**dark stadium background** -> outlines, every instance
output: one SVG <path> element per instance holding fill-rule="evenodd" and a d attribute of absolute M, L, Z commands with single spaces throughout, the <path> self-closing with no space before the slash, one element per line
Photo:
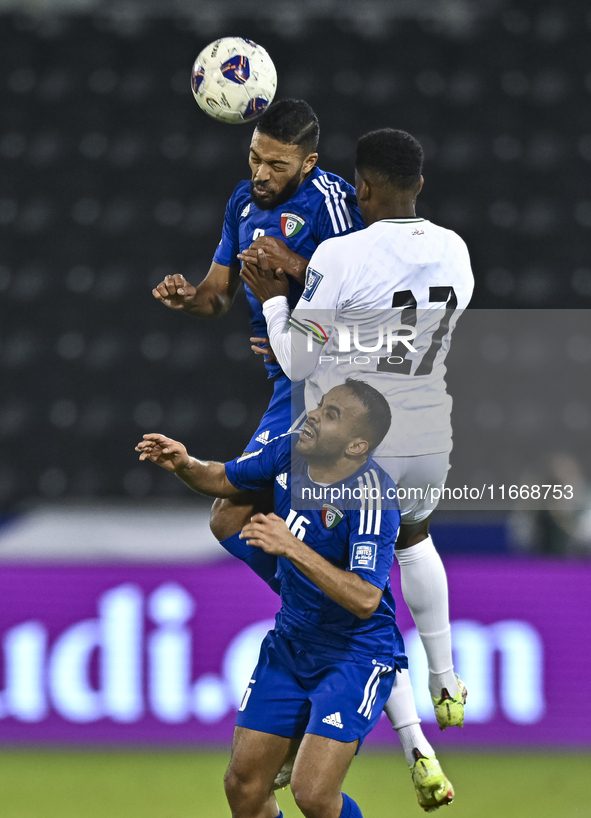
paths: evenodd
<path fill-rule="evenodd" d="M 222 3 L 182 5 L 169 17 L 157 3 L 99 4 L 87 14 L 3 14 L 0 23 L 2 133 L 0 137 L 2 259 L 0 269 L 2 308 L 0 361 L 5 385 L 0 401 L 3 464 L 0 474 L 0 507 L 6 510 L 35 499 L 118 497 L 142 498 L 186 492 L 180 483 L 138 468 L 129 444 L 148 427 L 183 436 L 202 457 L 230 458 L 243 449 L 266 404 L 269 391 L 260 361 L 250 354 L 243 296 L 223 320 L 204 323 L 170 312 L 154 301 L 149 291 L 166 273 L 179 272 L 196 282 L 206 273 L 219 236 L 225 204 L 238 179 L 245 178 L 251 126 L 228 127 L 207 118 L 192 101 L 187 76 L 197 52 L 219 34 L 240 33 L 264 44 L 278 65 L 278 96 L 305 96 L 321 120 L 320 165 L 352 180 L 354 143 L 362 133 L 380 126 L 402 127 L 421 138 L 426 152 L 425 183 L 418 213 L 460 233 L 470 248 L 476 280 L 472 308 L 587 308 L 591 303 L 591 270 L 589 263 L 591 127 L 588 7 L 572 0 L 562 5 L 492 2 L 453 4 L 408 3 L 327 6 L 323 15 L 304 3 L 260 5 L 258 12 L 239 15 L 245 4 Z"/>
<path fill-rule="evenodd" d="M 472 308 L 481 310 L 588 310 L 591 305 L 590 231 L 591 227 L 591 8 L 581 0 L 413 0 L 249 2 L 226 0 L 1 0 L 0 5 L 0 463 L 0 529 L 38 509 L 185 508 L 193 498 L 181 482 L 138 463 L 133 447 L 144 431 L 158 430 L 181 439 L 201 458 L 229 459 L 243 450 L 271 394 L 260 360 L 250 353 L 245 299 L 240 293 L 228 316 L 204 323 L 165 309 L 152 298 L 150 289 L 168 273 L 180 272 L 193 283 L 204 276 L 219 238 L 225 204 L 237 181 L 248 176 L 247 153 L 252 127 L 222 125 L 206 117 L 191 99 L 189 73 L 198 51 L 218 36 L 246 36 L 264 45 L 278 67 L 278 97 L 303 97 L 315 108 L 321 122 L 320 166 L 352 180 L 355 141 L 364 131 L 385 126 L 404 128 L 420 138 L 425 150 L 425 184 L 417 213 L 458 232 L 469 245 L 476 282 Z M 221 756 L 3 753 L 0 768 L 7 816 L 112 816 L 225 815 L 219 782 L 226 755 Z M 452 755 L 453 779 L 463 785 L 463 802 L 453 806 L 459 816 L 591 816 L 580 787 L 589 756 Z M 445 554 L 521 553 L 587 558 L 591 546 L 555 515 L 489 512 L 439 516 L 438 544 Z M 485 408 L 459 407 L 463 432 L 470 442 L 488 434 L 488 450 L 516 448 L 525 435 L 530 452 L 543 452 L 554 421 L 503 422 L 486 395 Z M 574 452 L 588 498 L 591 404 L 586 391 L 557 408 L 560 446 Z M 580 343 L 570 357 L 537 370 L 553 399 L 587 384 L 591 345 L 582 311 L 577 317 Z M 385 761 L 373 761 L 357 773 L 356 786 L 368 788 L 375 816 L 393 812 L 398 782 Z M 499 382 L 499 358 L 482 347 L 468 381 L 477 392 Z M 518 365 L 503 388 L 511 394 L 525 379 Z M 545 355 L 549 338 L 533 334 L 533 350 Z M 410 787 L 401 766 L 400 787 Z M 520 479 L 529 464 L 518 462 Z M 560 373 L 561 389 L 550 386 Z"/>

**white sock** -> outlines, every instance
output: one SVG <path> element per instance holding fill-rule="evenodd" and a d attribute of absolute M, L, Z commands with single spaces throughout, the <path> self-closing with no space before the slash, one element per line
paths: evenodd
<path fill-rule="evenodd" d="M 402 744 L 403 750 L 408 764 L 412 765 L 415 760 L 411 751 L 416 747 L 424 756 L 434 756 L 434 751 L 424 735 L 420 726 L 420 720 L 417 713 L 408 670 L 403 670 L 396 674 L 392 691 L 384 709 L 392 725 L 393 729 L 397 732 Z"/>
<path fill-rule="evenodd" d="M 411 612 L 427 655 L 429 670 L 429 688 L 432 696 L 440 698 L 442 689 L 446 688 L 451 696 L 457 696 L 458 688 L 453 669 L 449 615 L 447 578 L 443 564 L 434 546 L 432 539 L 428 537 L 415 545 L 395 552 L 401 569 L 401 582 L 404 599 Z"/>
<path fill-rule="evenodd" d="M 425 737 L 419 725 L 410 725 L 397 731 L 399 738 L 401 742 L 407 763 L 412 767 L 416 760 L 413 754 L 413 748 L 418 749 L 421 754 L 427 757 L 433 757 L 435 754 L 433 749 Z"/>

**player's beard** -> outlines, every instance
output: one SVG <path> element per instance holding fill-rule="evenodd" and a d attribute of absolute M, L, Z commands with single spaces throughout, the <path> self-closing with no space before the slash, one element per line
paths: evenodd
<path fill-rule="evenodd" d="M 343 451 L 343 446 L 341 442 L 336 443 L 332 440 L 320 439 L 316 432 L 314 439 L 305 441 L 297 440 L 295 446 L 295 451 L 303 457 L 311 465 L 315 465 L 323 468 L 327 468 L 335 464 L 339 459 Z"/>
<path fill-rule="evenodd" d="M 290 199 L 301 184 L 301 169 L 290 179 L 289 179 L 281 190 L 266 199 L 261 199 L 255 189 L 254 181 L 251 181 L 251 196 L 253 201 L 258 208 L 262 210 L 271 210 L 285 203 Z"/>

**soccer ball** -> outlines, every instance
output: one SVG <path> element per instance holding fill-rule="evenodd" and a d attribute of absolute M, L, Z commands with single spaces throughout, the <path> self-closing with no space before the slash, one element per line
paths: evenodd
<path fill-rule="evenodd" d="M 272 101 L 276 90 L 277 78 L 275 66 L 265 49 L 250 40 L 237 37 L 226 37 L 215 41 L 201 51 L 193 66 L 191 80 L 192 92 L 199 106 L 206 114 L 219 121 L 231 124 L 238 124 L 251 121 L 259 117 Z"/>

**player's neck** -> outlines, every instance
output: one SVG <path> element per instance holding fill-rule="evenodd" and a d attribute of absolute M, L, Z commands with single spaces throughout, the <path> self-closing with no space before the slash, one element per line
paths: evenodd
<path fill-rule="evenodd" d="M 362 210 L 364 219 L 367 226 L 382 220 L 403 219 L 411 219 L 416 218 L 416 212 L 415 208 L 417 195 L 415 191 L 396 191 L 393 193 L 391 189 L 385 190 L 376 189 L 366 205 Z"/>
<path fill-rule="evenodd" d="M 310 171 L 306 173 L 302 174 L 300 182 L 298 189 L 306 181 L 311 177 L 314 172 L 316 168 L 315 164 Z"/>
<path fill-rule="evenodd" d="M 371 215 L 371 219 L 368 225 L 382 220 L 403 219 L 411 219 L 416 218 L 415 201 L 407 201 L 392 201 L 383 203 L 383 205 L 376 207 L 374 212 Z"/>
<path fill-rule="evenodd" d="M 308 472 L 310 477 L 314 482 L 329 485 L 345 480 L 361 468 L 367 460 L 367 458 L 362 462 L 354 462 L 349 459 L 342 458 L 337 461 L 329 464 L 323 463 L 317 463 L 308 461 Z"/>

